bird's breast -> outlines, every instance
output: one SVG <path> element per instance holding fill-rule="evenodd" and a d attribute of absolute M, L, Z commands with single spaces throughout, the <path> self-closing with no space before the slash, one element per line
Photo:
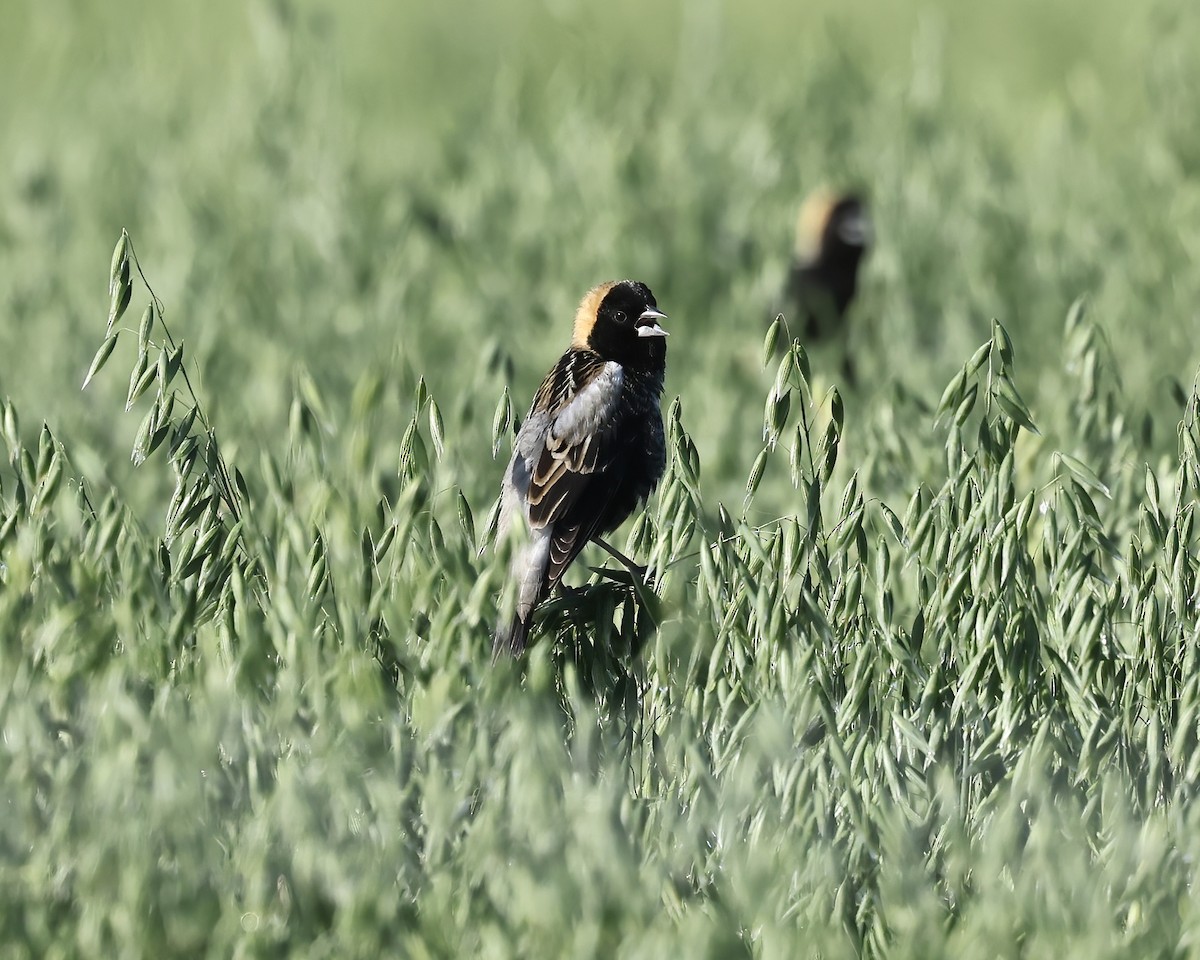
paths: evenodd
<path fill-rule="evenodd" d="M 660 401 L 663 385 L 662 374 L 637 374 L 627 373 L 625 381 L 625 394 L 622 406 L 625 422 L 620 429 L 627 442 L 623 481 L 634 501 L 644 500 L 656 486 L 665 469 L 665 440 Z"/>

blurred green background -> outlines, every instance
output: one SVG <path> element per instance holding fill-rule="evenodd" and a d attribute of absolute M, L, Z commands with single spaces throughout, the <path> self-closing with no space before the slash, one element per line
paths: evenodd
<path fill-rule="evenodd" d="M 872 389 L 851 404 L 861 414 L 895 381 L 929 399 L 999 317 L 1018 341 L 1018 375 L 1035 410 L 1052 422 L 1061 320 L 1070 301 L 1085 293 L 1113 343 L 1130 401 L 1158 415 L 1171 410 L 1164 378 L 1190 379 L 1196 356 L 1200 192 L 1194 176 L 1200 141 L 1191 120 L 1196 17 L 1181 3 L 806 3 L 595 5 L 567 2 L 409 4 L 8 2 L 0 48 L 3 277 L 0 281 L 0 390 L 87 445 L 93 470 L 131 438 L 134 425 L 112 413 L 121 383 L 101 383 L 94 398 L 75 391 L 101 330 L 106 255 L 122 225 L 129 228 L 177 335 L 186 341 L 228 441 L 258 443 L 283 423 L 295 370 L 304 366 L 337 405 L 365 370 L 400 383 L 400 370 L 425 374 L 436 395 L 489 409 L 507 377 L 480 378 L 483 353 L 515 362 L 511 391 L 520 407 L 562 345 L 574 301 L 594 281 L 628 274 L 648 281 L 675 322 L 668 393 L 679 393 L 719 494 L 732 497 L 756 442 L 758 406 L 738 407 L 760 393 L 759 338 L 783 274 L 796 207 L 806 191 L 825 183 L 861 185 L 873 202 L 880 242 L 866 269 L 853 342 Z M 732 392 L 695 389 L 717 376 Z"/>
<path fill-rule="evenodd" d="M 333 95 L 349 119 L 369 122 L 390 133 L 444 123 L 457 111 L 491 101 L 491 85 L 506 71 L 544 84 L 549 78 L 598 78 L 628 71 L 657 82 L 709 76 L 725 82 L 748 78 L 773 90 L 799 84 L 806 64 L 835 48 L 881 84 L 908 83 L 918 25 L 931 24 L 945 35 L 944 80 L 956 102 L 991 113 L 1020 132 L 1072 87 L 1091 87 L 1106 100 L 1109 135 L 1135 120 L 1147 104 L 1145 77 L 1156 34 L 1165 29 L 1162 4 L 1123 5 L 1110 0 L 1048 4 L 1019 0 L 995 3 L 908 2 L 880 3 L 867 0 L 691 4 L 617 2 L 602 9 L 579 2 L 454 2 L 439 6 L 360 2 L 337 5 L 297 0 L 289 15 L 313 18 L 333 57 L 324 80 L 340 88 Z M 203 8 L 130 0 L 108 7 L 65 0 L 39 3 L 11 0 L 1 50 L 23 114 L 87 104 L 80 86 L 124 81 L 154 85 L 159 96 L 217 98 L 245 84 L 247 62 L 264 55 L 263 11 L 232 0 L 217 0 Z"/>
<path fill-rule="evenodd" d="M 1200 238 L 1200 20 L 1193 0 L 1014 2 L 386 3 L 0 0 L 0 392 L 21 415 L 2 424 L 13 462 L 0 465 L 1 778 L 11 807 L 0 826 L 0 929 L 17 955 L 346 956 L 608 956 L 903 956 L 1175 956 L 1196 938 L 1194 795 L 1200 781 L 1195 552 L 1196 403 L 1179 431 L 1197 362 Z M 661 586 L 662 624 L 638 656 L 625 651 L 646 610 L 610 582 L 548 604 L 530 660 L 493 670 L 487 654 L 504 565 L 476 551 L 509 447 L 493 416 L 507 389 L 518 417 L 567 340 L 575 302 L 595 282 L 626 275 L 647 281 L 671 319 L 666 402 L 681 398 L 671 479 L 630 539 L 672 559 Z M 862 381 L 849 388 L 834 476 L 796 485 L 786 462 L 794 432 L 764 455 L 763 402 L 776 376 L 762 346 L 788 267 L 796 208 L 822 184 L 862 188 L 878 232 L 848 335 Z M 151 396 L 123 413 L 146 291 L 137 279 L 113 357 L 85 393 L 78 389 L 105 331 L 111 254 L 126 227 L 230 468 L 245 475 L 244 524 L 198 512 L 173 536 L 162 518 L 174 481 L 165 445 L 137 470 L 128 453 Z M 979 394 L 950 391 L 963 431 L 933 417 L 944 388 L 993 332 L 993 317 L 1011 334 L 1014 379 L 1042 434 L 1018 433 L 994 404 L 1009 341 L 998 333 Z M 813 408 L 838 379 L 839 356 L 813 344 Z M 696 442 L 700 491 L 681 481 L 682 429 Z M 1069 306 L 1083 296 L 1090 308 L 1064 338 Z M 755 497 L 742 499 L 758 457 L 767 464 Z"/>

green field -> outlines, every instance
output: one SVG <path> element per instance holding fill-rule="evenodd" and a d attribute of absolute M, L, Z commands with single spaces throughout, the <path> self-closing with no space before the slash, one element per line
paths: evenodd
<path fill-rule="evenodd" d="M 1200 125 L 1200 22 L 1189 0 L 962 3 L 615 3 L 435 4 L 8 0 L 0 57 L 0 421 L 7 454 L 0 465 L 0 957 L 49 957 L 1185 957 L 1200 945 L 1200 558 L 1195 520 L 1200 482 Z M 592 283 L 625 275 L 646 281 L 671 319 L 667 382 L 669 472 L 648 510 L 615 537 L 662 574 L 652 594 L 588 551 L 540 617 L 528 659 L 490 663 L 507 561 L 483 546 L 512 434 L 541 377 L 565 346 L 575 302 Z M 841 385 L 830 348 L 764 349 L 802 196 L 823 183 L 859 186 L 870 198 L 878 232 L 849 334 L 863 386 Z"/>

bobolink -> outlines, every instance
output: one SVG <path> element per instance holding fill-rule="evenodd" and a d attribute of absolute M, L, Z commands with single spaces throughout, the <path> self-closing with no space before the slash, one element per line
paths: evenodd
<path fill-rule="evenodd" d="M 646 284 L 624 280 L 602 284 L 587 292 L 576 312 L 572 343 L 545 378 L 517 435 L 514 453 L 504 476 L 498 533 L 502 537 L 519 514 L 526 522 L 531 539 L 515 555 L 510 573 L 518 595 L 514 620 L 496 633 L 494 651 L 523 652 L 535 607 L 560 581 L 565 571 L 587 543 L 617 528 L 655 488 L 665 469 L 665 445 L 660 399 L 664 384 L 667 333 L 658 323 L 665 318 Z"/>
<path fill-rule="evenodd" d="M 859 267 L 872 241 L 872 225 L 864 200 L 853 194 L 837 194 L 822 189 L 809 196 L 801 208 L 797 222 L 794 254 L 785 292 L 788 307 L 799 312 L 797 319 L 801 320 L 806 344 L 834 341 L 845 336 L 844 316 L 856 293 Z M 854 379 L 848 353 L 845 371 L 849 378 Z"/>

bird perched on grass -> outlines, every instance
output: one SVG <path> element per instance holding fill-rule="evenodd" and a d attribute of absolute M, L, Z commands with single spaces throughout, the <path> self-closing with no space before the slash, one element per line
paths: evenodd
<path fill-rule="evenodd" d="M 821 189 L 809 196 L 802 206 L 797 221 L 794 253 L 785 291 L 785 313 L 799 314 L 805 345 L 841 341 L 844 348 L 846 337 L 845 314 L 856 293 L 859 267 L 872 241 L 872 224 L 864 201 L 855 194 L 838 194 Z M 852 361 L 847 351 L 844 369 L 848 379 L 854 380 Z"/>
<path fill-rule="evenodd" d="M 504 476 L 498 533 L 502 537 L 518 517 L 524 520 L 530 535 L 514 557 L 510 575 L 517 591 L 514 620 L 496 633 L 494 651 L 523 652 L 536 606 L 560 581 L 565 571 L 587 543 L 598 539 L 619 526 L 656 486 L 665 469 L 665 444 L 660 399 L 664 384 L 667 332 L 658 322 L 666 318 L 645 283 L 623 280 L 599 285 L 586 293 L 575 314 L 573 341 L 545 378 L 517 435 L 514 453 Z"/>

